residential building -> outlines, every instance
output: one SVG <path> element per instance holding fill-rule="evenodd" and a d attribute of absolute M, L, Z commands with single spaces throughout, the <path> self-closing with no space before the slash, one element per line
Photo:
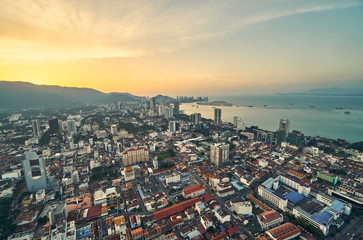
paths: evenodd
<path fill-rule="evenodd" d="M 137 147 L 133 148 L 129 148 L 123 151 L 122 154 L 122 161 L 124 166 L 132 165 L 139 162 L 147 162 L 149 159 L 149 149 L 145 147 Z"/>
<path fill-rule="evenodd" d="M 280 144 L 285 141 L 288 136 L 289 133 L 290 123 L 288 119 L 286 120 L 281 119 L 280 121 L 278 133 L 277 139 L 279 144 Z"/>
<path fill-rule="evenodd" d="M 182 193 L 182 194 L 184 198 L 193 198 L 201 195 L 205 193 L 205 189 L 202 185 L 198 184 L 191 187 L 187 188 L 185 188 Z"/>
<path fill-rule="evenodd" d="M 262 229 L 265 230 L 278 225 L 282 223 L 283 221 L 283 216 L 277 212 L 273 210 L 269 211 L 267 211 L 257 215 L 257 219 Z"/>
<path fill-rule="evenodd" d="M 219 143 L 215 143 L 210 145 L 210 161 L 216 166 L 220 166 L 225 162 L 229 161 L 229 144 Z"/>
<path fill-rule="evenodd" d="M 40 120 L 36 119 L 31 121 L 32 123 L 33 137 L 35 138 L 39 138 L 41 136 L 40 129 L 39 121 Z"/>
<path fill-rule="evenodd" d="M 214 123 L 216 124 L 220 124 L 221 122 L 221 109 L 215 108 L 214 111 Z"/>
<path fill-rule="evenodd" d="M 200 113 L 193 113 L 195 114 L 191 114 L 191 120 L 194 124 L 198 124 L 198 123 L 202 122 L 201 115 Z"/>
<path fill-rule="evenodd" d="M 232 204 L 236 213 L 239 215 L 252 215 L 252 206 L 251 202 L 247 201 L 243 202 L 237 202 Z"/>

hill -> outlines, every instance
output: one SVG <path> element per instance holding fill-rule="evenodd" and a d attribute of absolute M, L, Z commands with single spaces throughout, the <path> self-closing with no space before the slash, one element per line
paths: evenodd
<path fill-rule="evenodd" d="M 280 95 L 308 95 L 335 96 L 363 96 L 363 89 L 355 88 L 354 89 L 342 88 L 332 87 L 334 88 L 318 88 L 309 90 L 309 91 L 297 93 L 285 93 Z"/>
<path fill-rule="evenodd" d="M 89 88 L 62 87 L 58 86 L 38 85 L 26 82 L 18 82 L 0 81 L 0 108 L 10 109 L 29 108 L 38 108 L 65 107 L 82 105 L 93 104 L 106 104 L 113 103 L 118 101 L 123 102 L 139 101 L 143 98 L 127 93 L 105 93 Z"/>

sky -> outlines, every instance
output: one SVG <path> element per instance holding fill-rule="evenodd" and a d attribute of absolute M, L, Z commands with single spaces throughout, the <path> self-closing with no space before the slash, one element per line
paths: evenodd
<path fill-rule="evenodd" d="M 11 81 L 24 81 L 37 84 L 92 88 L 105 92 L 127 92 L 138 95 L 168 94 L 172 96 L 181 95 L 242 95 L 305 91 L 313 88 L 334 87 L 363 88 L 363 0 L 358 0 L 300 0 L 250 0 L 198 0 L 151 0 L 104 0 L 0 0 L 0 80 Z"/>

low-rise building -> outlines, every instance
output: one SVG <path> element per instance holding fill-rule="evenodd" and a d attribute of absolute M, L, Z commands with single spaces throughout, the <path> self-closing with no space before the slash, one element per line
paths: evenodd
<path fill-rule="evenodd" d="M 282 223 L 283 221 L 283 216 L 277 212 L 273 210 L 269 211 L 267 211 L 262 213 L 257 216 L 257 219 L 261 227 L 261 228 L 265 230 L 278 225 Z"/>
<path fill-rule="evenodd" d="M 286 240 L 293 239 L 299 236 L 301 233 L 300 229 L 298 227 L 291 223 L 286 223 L 282 225 L 267 231 L 266 232 L 267 235 L 273 240 Z"/>
<path fill-rule="evenodd" d="M 191 187 L 184 189 L 182 193 L 184 198 L 193 198 L 204 194 L 205 193 L 205 189 L 202 185 L 198 184 L 199 185 L 195 185 Z"/>

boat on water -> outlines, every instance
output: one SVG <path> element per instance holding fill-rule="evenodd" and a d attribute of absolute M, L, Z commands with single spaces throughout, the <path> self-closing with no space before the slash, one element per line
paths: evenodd
<path fill-rule="evenodd" d="M 348 111 L 343 112 L 346 114 L 350 114 L 352 112 Z"/>
<path fill-rule="evenodd" d="M 312 105 L 308 107 L 312 108 L 315 108 L 317 106 Z"/>
<path fill-rule="evenodd" d="M 250 107 L 254 107 L 251 105 L 247 106 Z"/>
<path fill-rule="evenodd" d="M 340 110 L 344 110 L 343 109 L 342 107 L 336 107 L 336 109 Z"/>

